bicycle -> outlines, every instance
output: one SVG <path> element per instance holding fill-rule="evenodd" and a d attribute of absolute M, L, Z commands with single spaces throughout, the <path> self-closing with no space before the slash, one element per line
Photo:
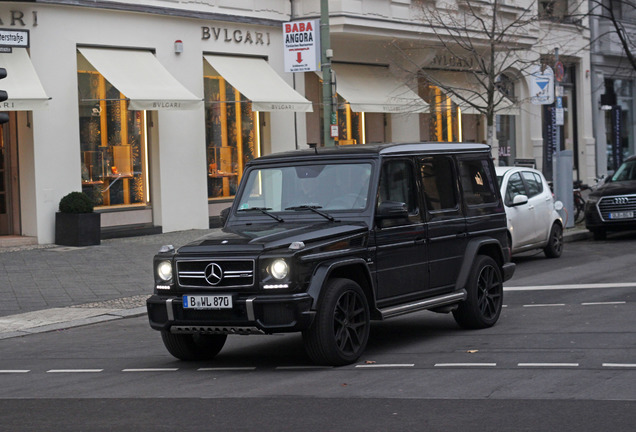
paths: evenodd
<path fill-rule="evenodd" d="M 581 191 L 584 190 L 589 189 L 588 185 L 583 183 L 579 180 L 575 180 L 573 183 L 573 198 L 574 216 L 574 220 L 576 224 L 584 220 L 585 214 L 585 207 L 586 201 L 582 196 Z"/>

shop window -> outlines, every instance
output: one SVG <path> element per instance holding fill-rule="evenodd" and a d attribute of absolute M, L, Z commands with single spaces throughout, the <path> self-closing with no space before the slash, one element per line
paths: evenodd
<path fill-rule="evenodd" d="M 427 83 L 421 87 L 421 96 L 430 106 L 429 122 L 428 123 L 430 140 L 441 142 L 462 142 L 461 125 L 461 111 L 448 95 L 447 95 L 438 87 Z"/>
<path fill-rule="evenodd" d="M 80 54 L 77 62 L 82 66 L 78 72 L 80 142 L 81 148 L 81 168 L 82 190 L 92 197 L 97 207 L 144 205 L 149 202 L 148 183 L 148 167 L 145 111 L 128 111 L 128 100 L 99 73 L 91 68 Z"/>
<path fill-rule="evenodd" d="M 252 103 L 222 77 L 205 75 L 204 79 L 206 107 L 205 112 L 208 188 L 208 199 L 227 198 L 232 198 L 235 194 L 242 175 L 245 164 L 260 155 L 260 113 L 252 111 Z"/>
<path fill-rule="evenodd" d="M 339 145 L 362 144 L 366 143 L 365 135 L 365 113 L 352 111 L 349 103 L 339 96 L 338 97 L 338 119 L 339 135 L 337 141 Z"/>

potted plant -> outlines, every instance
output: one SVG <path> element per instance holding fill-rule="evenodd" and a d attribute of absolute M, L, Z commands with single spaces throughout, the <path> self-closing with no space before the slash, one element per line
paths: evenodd
<path fill-rule="evenodd" d="M 59 245 L 74 246 L 100 245 L 101 233 L 100 214 L 94 212 L 94 204 L 90 197 L 82 192 L 71 192 L 63 197 L 60 201 L 59 206 L 59 212 L 56 212 L 55 227 L 55 243 Z"/>

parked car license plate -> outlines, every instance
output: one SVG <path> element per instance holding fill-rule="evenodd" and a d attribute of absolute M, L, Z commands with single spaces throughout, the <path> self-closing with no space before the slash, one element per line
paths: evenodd
<path fill-rule="evenodd" d="M 183 295 L 183 308 L 196 309 L 232 309 L 233 304 L 231 295 Z"/>
<path fill-rule="evenodd" d="M 634 218 L 634 212 L 632 211 L 625 211 L 621 212 L 613 212 L 609 214 L 609 219 L 623 219 Z"/>

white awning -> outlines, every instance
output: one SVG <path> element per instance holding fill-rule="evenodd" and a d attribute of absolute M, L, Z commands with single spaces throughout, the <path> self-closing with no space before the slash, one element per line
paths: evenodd
<path fill-rule="evenodd" d="M 337 93 L 350 104 L 352 111 L 357 112 L 398 113 L 417 113 L 428 112 L 429 105 L 422 99 L 403 82 L 392 76 L 387 66 L 344 64 L 333 64 L 332 68 L 335 72 Z"/>
<path fill-rule="evenodd" d="M 265 60 L 261 58 L 230 56 L 204 55 L 204 58 L 212 68 L 243 95 L 252 102 L 252 111 L 288 111 L 313 112 L 312 104 L 285 82 L 281 76 L 273 70 Z"/>
<path fill-rule="evenodd" d="M 4 102 L 0 103 L 0 111 L 27 111 L 47 108 L 49 99 L 44 90 L 28 54 L 25 48 L 13 48 L 12 53 L 0 53 L 0 67 L 4 67 L 7 72 L 7 77 L 0 81 L 0 89 L 7 91 L 8 95 L 8 100 Z"/>
<path fill-rule="evenodd" d="M 195 96 L 170 74 L 150 51 L 98 48 L 77 48 L 90 64 L 98 71 L 118 90 L 130 101 L 129 110 L 179 110 L 196 109 L 202 106 L 202 99 Z"/>
<path fill-rule="evenodd" d="M 424 70 L 424 74 L 430 80 L 432 84 L 436 85 L 451 98 L 452 101 L 459 106 L 464 114 L 480 114 L 478 108 L 486 109 L 487 105 L 485 87 L 481 84 L 476 76 L 471 72 L 462 72 L 438 70 Z M 496 114 L 509 115 L 519 115 L 519 109 L 516 105 L 502 93 L 496 90 L 494 94 L 496 106 L 495 110 Z"/>

